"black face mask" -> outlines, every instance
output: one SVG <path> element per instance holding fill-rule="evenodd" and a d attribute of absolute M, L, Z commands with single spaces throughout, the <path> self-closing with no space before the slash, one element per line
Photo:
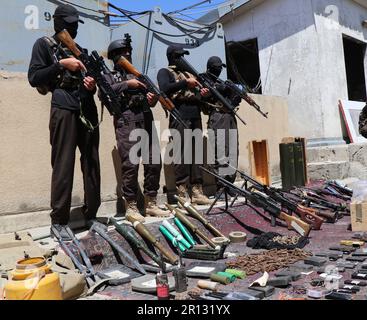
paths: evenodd
<path fill-rule="evenodd" d="M 78 26 L 78 22 L 70 23 L 68 23 L 61 18 L 55 18 L 54 21 L 54 29 L 56 33 L 58 33 L 65 29 L 67 30 L 72 38 L 75 39 L 77 35 Z"/>
<path fill-rule="evenodd" d="M 219 77 L 222 71 L 222 67 L 214 67 L 214 66 L 210 68 L 209 71 L 209 72 L 217 77 Z"/>

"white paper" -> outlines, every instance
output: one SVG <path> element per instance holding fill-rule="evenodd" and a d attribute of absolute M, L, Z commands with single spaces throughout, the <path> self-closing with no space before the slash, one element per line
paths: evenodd
<path fill-rule="evenodd" d="M 203 267 L 197 266 L 187 271 L 199 273 L 209 273 L 215 270 L 215 268 L 213 267 Z"/>
<path fill-rule="evenodd" d="M 154 280 L 150 280 L 143 283 L 141 285 L 145 287 L 155 288 L 156 286 L 156 279 L 152 279 Z"/>
<path fill-rule="evenodd" d="M 106 275 L 111 278 L 116 279 L 120 279 L 129 277 L 129 274 L 127 274 L 118 270 L 113 270 L 115 271 L 112 271 L 104 273 Z"/>

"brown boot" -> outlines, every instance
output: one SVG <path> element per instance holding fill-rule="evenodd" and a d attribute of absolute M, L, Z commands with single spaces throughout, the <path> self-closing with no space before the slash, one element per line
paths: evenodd
<path fill-rule="evenodd" d="M 145 196 L 145 214 L 146 216 L 159 217 L 169 217 L 170 215 L 169 211 L 165 211 L 159 208 L 157 204 L 157 198 L 155 197 Z"/>
<path fill-rule="evenodd" d="M 177 188 L 177 193 L 178 197 L 182 198 L 183 199 L 188 202 L 190 202 L 190 198 L 188 192 L 187 186 L 183 184 L 184 185 L 179 185 Z"/>
<path fill-rule="evenodd" d="M 202 185 L 198 184 L 192 186 L 192 195 L 191 200 L 192 204 L 201 205 L 208 205 L 212 204 L 212 202 L 203 192 Z"/>
<path fill-rule="evenodd" d="M 125 218 L 132 223 L 133 223 L 136 221 L 141 222 L 145 222 L 145 220 L 143 216 L 141 215 L 137 206 L 137 201 L 126 201 L 126 211 Z"/>

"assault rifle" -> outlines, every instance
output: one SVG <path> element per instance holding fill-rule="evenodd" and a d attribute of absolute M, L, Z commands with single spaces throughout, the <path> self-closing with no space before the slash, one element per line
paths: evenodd
<path fill-rule="evenodd" d="M 285 208 L 288 212 L 297 214 L 301 219 L 312 226 L 314 230 L 320 230 L 322 225 L 324 221 L 321 217 L 317 215 L 316 210 L 309 208 L 307 208 L 295 202 L 288 199 L 281 194 L 281 191 L 273 187 L 271 187 L 262 184 L 245 173 L 239 170 L 228 164 L 228 166 L 237 172 L 241 177 L 245 181 L 251 183 L 251 187 L 248 189 L 250 190 L 254 189 L 265 194 L 275 201 L 281 204 L 282 208 Z"/>
<path fill-rule="evenodd" d="M 308 200 L 315 203 L 328 208 L 335 211 L 349 212 L 349 210 L 346 206 L 345 204 L 336 203 L 326 199 L 316 193 L 311 189 L 310 189 L 304 187 L 300 188 L 294 188 L 290 193 L 295 194 L 306 200 Z"/>
<path fill-rule="evenodd" d="M 215 77 L 217 82 L 221 84 L 226 86 L 228 88 L 234 93 L 239 96 L 244 100 L 251 106 L 257 110 L 263 117 L 268 118 L 268 112 L 266 112 L 266 113 L 262 111 L 260 106 L 249 96 L 245 90 L 241 89 L 234 83 L 230 80 L 225 81 L 216 76 L 211 73 L 210 74 L 214 77 Z"/>
<path fill-rule="evenodd" d="M 271 215 L 284 221 L 285 221 L 289 229 L 293 229 L 297 232 L 302 236 L 307 237 L 311 230 L 311 226 L 307 223 L 303 221 L 296 217 L 289 215 L 282 210 L 278 203 L 265 194 L 259 192 L 255 192 L 240 188 L 220 176 L 201 166 L 200 167 L 202 170 L 216 178 L 224 187 L 231 189 L 237 193 L 243 196 L 254 205 L 263 209 Z"/>
<path fill-rule="evenodd" d="M 184 121 L 182 119 L 179 112 L 178 112 L 173 103 L 164 92 L 159 89 L 148 76 L 143 74 L 135 68 L 135 66 L 130 63 L 125 57 L 119 55 L 114 62 L 127 72 L 127 73 L 132 74 L 141 82 L 145 84 L 147 88 L 147 90 L 157 96 L 160 103 L 162 107 L 166 112 L 169 111 L 172 117 L 186 128 L 188 128 Z"/>
<path fill-rule="evenodd" d="M 201 74 L 182 56 L 177 57 L 177 65 L 179 65 L 181 69 L 194 75 L 202 87 L 209 89 L 210 92 L 214 99 L 221 103 L 221 104 L 225 110 L 232 113 L 246 126 L 246 122 L 238 115 L 236 108 L 215 88 L 215 83 L 206 77 L 202 74 Z"/>
<path fill-rule="evenodd" d="M 111 72 L 106 65 L 103 58 L 99 55 L 97 51 L 92 51 L 91 55 L 88 55 L 80 50 L 78 45 L 76 43 L 72 38 L 66 29 L 56 34 L 56 38 L 68 48 L 72 53 L 74 57 L 78 59 L 83 63 L 87 70 L 86 76 L 91 76 L 95 80 L 98 87 L 102 94 L 103 99 L 103 103 L 111 115 L 120 117 L 122 116 L 121 109 L 121 102 L 119 97 L 112 88 L 103 75 L 111 73 Z"/>

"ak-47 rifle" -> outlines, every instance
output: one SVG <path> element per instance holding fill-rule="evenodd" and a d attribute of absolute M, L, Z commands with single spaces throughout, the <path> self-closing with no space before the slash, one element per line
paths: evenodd
<path fill-rule="evenodd" d="M 241 97 L 244 100 L 251 106 L 257 110 L 263 117 L 268 118 L 268 112 L 263 112 L 261 108 L 247 93 L 244 89 L 240 89 L 237 85 L 230 80 L 225 81 L 216 76 L 211 73 L 210 74 L 214 77 L 215 77 L 217 82 L 223 85 L 224 85 L 237 95 Z"/>
<path fill-rule="evenodd" d="M 237 172 L 241 177 L 245 181 L 251 184 L 250 190 L 254 189 L 265 194 L 275 201 L 281 204 L 282 208 L 286 209 L 288 212 L 297 214 L 303 221 L 311 225 L 314 230 L 320 230 L 323 223 L 325 220 L 318 216 L 316 210 L 309 208 L 307 208 L 295 202 L 288 199 L 281 194 L 281 190 L 262 184 L 253 178 L 249 176 L 244 172 L 228 164 L 228 166 Z"/>
<path fill-rule="evenodd" d="M 348 212 L 349 210 L 346 206 L 345 204 L 336 203 L 326 199 L 314 192 L 314 190 L 303 187 L 301 188 L 295 188 L 290 192 L 298 195 L 301 197 L 306 200 L 309 200 L 317 204 L 321 205 L 330 209 L 336 211 Z"/>
<path fill-rule="evenodd" d="M 347 186 L 342 186 L 341 184 L 334 180 L 329 180 L 331 181 L 327 181 L 326 184 L 336 189 L 341 193 L 347 196 L 352 197 L 353 195 L 353 190 L 349 188 L 345 187 Z"/>
<path fill-rule="evenodd" d="M 215 83 L 206 77 L 202 74 L 201 74 L 182 56 L 179 57 L 177 57 L 176 64 L 180 66 L 181 70 L 191 73 L 198 81 L 202 87 L 207 88 L 210 92 L 214 99 L 218 101 L 226 111 L 233 113 L 245 126 L 246 122 L 238 115 L 236 108 L 215 88 Z"/>
<path fill-rule="evenodd" d="M 173 103 L 164 92 L 159 89 L 148 76 L 143 74 L 135 68 L 135 66 L 128 61 L 125 57 L 119 56 L 114 61 L 116 65 L 118 65 L 128 73 L 134 75 L 138 80 L 146 85 L 147 91 L 152 93 L 157 96 L 160 103 L 162 107 L 166 112 L 168 111 L 172 116 L 172 117 L 186 128 L 188 128 L 184 121 L 182 119 L 179 112 L 178 112 Z"/>
<path fill-rule="evenodd" d="M 240 188 L 220 176 L 201 166 L 200 166 L 202 170 L 206 172 L 216 178 L 223 186 L 228 188 L 243 196 L 254 205 L 263 209 L 271 215 L 286 222 L 289 229 L 292 229 L 299 233 L 302 236 L 307 237 L 311 230 L 311 226 L 307 223 L 303 221 L 296 217 L 289 215 L 283 211 L 278 203 L 277 203 L 268 196 L 262 193 L 258 192 L 252 192 L 248 190 Z"/>
<path fill-rule="evenodd" d="M 88 55 L 80 50 L 79 47 L 69 34 L 67 30 L 64 30 L 56 34 L 56 38 L 68 48 L 72 53 L 74 57 L 78 59 L 83 63 L 87 70 L 85 76 L 91 76 L 95 80 L 98 87 L 102 94 L 103 103 L 111 115 L 120 117 L 122 116 L 121 109 L 121 102 L 119 96 L 115 92 L 111 86 L 104 77 L 103 75 L 111 73 L 111 72 L 106 65 L 103 58 L 99 55 L 97 51 L 92 51 L 91 55 Z"/>

